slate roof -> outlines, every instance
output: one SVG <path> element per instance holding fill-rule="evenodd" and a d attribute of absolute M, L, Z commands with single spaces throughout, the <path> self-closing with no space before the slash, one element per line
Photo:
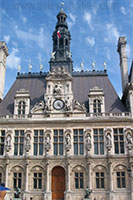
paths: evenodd
<path fill-rule="evenodd" d="M 88 98 L 88 94 L 90 89 L 96 86 L 103 89 L 103 91 L 105 95 L 105 112 L 111 112 L 115 113 L 122 112 L 126 112 L 127 110 L 122 103 L 114 89 L 106 73 L 100 73 L 87 72 L 89 73 L 74 72 L 73 75 L 73 90 L 74 98 L 80 102 L 81 103 L 85 103 L 87 106 Z M 0 114 L 3 115 L 8 115 L 13 114 L 14 108 L 14 97 L 17 91 L 21 89 L 24 89 L 29 91 L 31 99 L 31 108 L 33 107 L 35 103 L 40 101 L 44 99 L 44 96 L 46 87 L 46 83 L 45 76 L 46 78 L 46 73 L 38 74 L 40 73 L 36 74 L 33 74 L 19 75 L 0 105 Z"/>

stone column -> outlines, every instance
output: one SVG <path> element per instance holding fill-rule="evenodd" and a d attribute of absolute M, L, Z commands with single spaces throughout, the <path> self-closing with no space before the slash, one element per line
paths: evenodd
<path fill-rule="evenodd" d="M 46 168 L 46 181 L 47 179 L 46 184 L 47 182 L 46 187 L 46 192 L 49 192 L 50 191 L 49 184 L 50 186 L 49 175 L 49 163 L 47 161 Z"/>
<path fill-rule="evenodd" d="M 6 163 L 5 178 L 5 186 L 8 187 L 8 172 L 9 160 L 7 160 Z"/>
<path fill-rule="evenodd" d="M 27 193 L 28 189 L 28 167 L 29 163 L 30 162 L 26 161 L 26 167 L 25 180 L 25 190 Z"/>
<path fill-rule="evenodd" d="M 133 162 L 131 165 L 131 200 L 133 199 Z"/>
<path fill-rule="evenodd" d="M 111 198 L 113 189 L 113 181 L 112 168 L 112 164 L 110 161 L 108 164 L 109 169 L 108 174 L 108 180 L 107 180 L 109 184 L 109 200 L 113 199 Z"/>
<path fill-rule="evenodd" d="M 68 161 L 67 166 L 67 184 L 66 182 L 67 186 L 66 184 L 67 192 L 70 192 L 70 163 Z"/>

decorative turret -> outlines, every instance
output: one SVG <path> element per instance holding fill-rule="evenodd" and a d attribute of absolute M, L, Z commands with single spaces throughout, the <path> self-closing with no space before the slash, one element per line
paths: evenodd
<path fill-rule="evenodd" d="M 127 85 L 128 81 L 128 68 L 127 63 L 126 48 L 126 44 L 127 42 L 125 37 L 120 37 L 118 42 L 118 46 L 117 51 L 119 53 L 120 59 L 121 77 L 122 81 L 122 85 L 123 93 Z"/>
<path fill-rule="evenodd" d="M 72 74 L 73 69 L 72 62 L 71 54 L 70 49 L 70 43 L 71 37 L 70 33 L 68 29 L 68 24 L 67 26 L 66 20 L 67 16 L 63 10 L 62 8 L 61 11 L 58 13 L 57 18 L 58 20 L 56 25 L 55 30 L 52 37 L 53 39 L 53 52 L 51 53 L 50 66 L 50 70 L 54 67 L 65 67 L 67 71 L 68 71 Z"/>
<path fill-rule="evenodd" d="M 8 49 L 4 41 L 1 41 L 0 44 L 0 102 L 2 101 L 4 92 L 5 75 L 6 69 L 6 59 L 8 55 Z"/>

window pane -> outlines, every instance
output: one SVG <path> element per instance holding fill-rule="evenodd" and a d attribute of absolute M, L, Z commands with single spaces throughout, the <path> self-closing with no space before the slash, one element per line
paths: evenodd
<path fill-rule="evenodd" d="M 104 144 L 102 143 L 100 143 L 100 154 L 104 154 Z"/>
<path fill-rule="evenodd" d="M 104 178 L 101 178 L 101 188 L 104 188 Z"/>
<path fill-rule="evenodd" d="M 56 144 L 54 144 L 54 155 L 58 155 L 58 145 Z"/>
<path fill-rule="evenodd" d="M 98 155 L 98 143 L 95 143 L 94 146 L 94 153 Z"/>
<path fill-rule="evenodd" d="M 99 179 L 100 178 L 96 178 L 96 188 L 100 188 Z"/>
<path fill-rule="evenodd" d="M 80 144 L 80 154 L 83 155 L 84 153 L 84 148 L 83 150 L 84 145 L 82 144 Z"/>
<path fill-rule="evenodd" d="M 43 144 L 39 144 L 39 155 L 43 155 Z"/>
<path fill-rule="evenodd" d="M 20 150 L 19 155 L 23 155 L 23 144 L 20 144 Z"/>
<path fill-rule="evenodd" d="M 38 151 L 38 145 L 36 144 L 34 144 L 34 155 L 37 155 Z"/>
<path fill-rule="evenodd" d="M 59 144 L 59 155 L 63 155 L 63 144 Z"/>
<path fill-rule="evenodd" d="M 78 144 L 76 144 L 78 143 L 74 144 L 74 154 L 77 155 L 78 155 Z"/>

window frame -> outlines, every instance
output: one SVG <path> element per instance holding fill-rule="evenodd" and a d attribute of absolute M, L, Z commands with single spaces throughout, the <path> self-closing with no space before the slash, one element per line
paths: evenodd
<path fill-rule="evenodd" d="M 126 187 L 126 172 L 124 170 L 120 170 L 118 171 L 117 169 L 116 174 L 116 179 L 117 189 L 126 189 L 127 185 Z M 124 176 L 121 174 L 124 173 Z M 118 175 L 119 172 L 119 177 Z"/>
<path fill-rule="evenodd" d="M 13 188 L 16 189 L 14 188 L 19 187 L 21 190 L 22 187 L 22 183 L 23 179 L 22 175 L 23 177 L 22 172 L 13 172 Z M 16 177 L 15 175 L 16 173 Z M 20 175 L 22 176 L 19 176 Z"/>
<path fill-rule="evenodd" d="M 93 100 L 93 113 L 101 113 L 101 101 L 100 100 L 96 98 L 96 99 Z"/>
<path fill-rule="evenodd" d="M 73 149 L 74 155 L 84 155 L 85 152 L 84 147 L 84 131 L 81 127 L 80 129 L 73 129 L 73 145 L 74 151 Z"/>
<path fill-rule="evenodd" d="M 20 100 L 22 101 L 19 101 L 18 106 L 18 110 L 17 108 L 18 115 L 25 115 L 26 111 L 26 102 L 24 100 Z"/>
<path fill-rule="evenodd" d="M 23 156 L 24 154 L 24 130 L 15 130 L 14 141 L 14 156 Z"/>
<path fill-rule="evenodd" d="M 75 171 L 74 174 L 74 187 L 76 190 L 80 189 L 84 189 L 84 172 L 80 171 L 80 172 Z M 82 175 L 82 176 L 81 177 L 81 175 Z"/>
<path fill-rule="evenodd" d="M 121 154 L 125 154 L 125 143 L 124 132 L 123 128 L 113 128 L 113 132 L 114 144 L 114 154 L 118 155 Z"/>
<path fill-rule="evenodd" d="M 105 147 L 104 136 L 104 132 L 103 128 L 98 128 L 100 129 L 93 129 L 93 133 L 94 145 L 94 155 L 104 155 L 105 153 Z"/>
<path fill-rule="evenodd" d="M 5 130 L 1 130 L 0 133 L 0 156 L 3 156 L 5 152 L 5 141 L 6 135 Z"/>
<path fill-rule="evenodd" d="M 58 156 L 63 156 L 64 154 L 64 141 L 65 143 L 64 138 L 65 140 L 64 135 L 64 130 L 62 129 L 54 129 L 53 132 L 53 155 Z"/>
<path fill-rule="evenodd" d="M 34 134 L 33 149 L 33 155 L 36 156 L 43 156 L 44 152 L 44 130 L 42 129 L 38 129 L 40 130 L 34 130 Z"/>

